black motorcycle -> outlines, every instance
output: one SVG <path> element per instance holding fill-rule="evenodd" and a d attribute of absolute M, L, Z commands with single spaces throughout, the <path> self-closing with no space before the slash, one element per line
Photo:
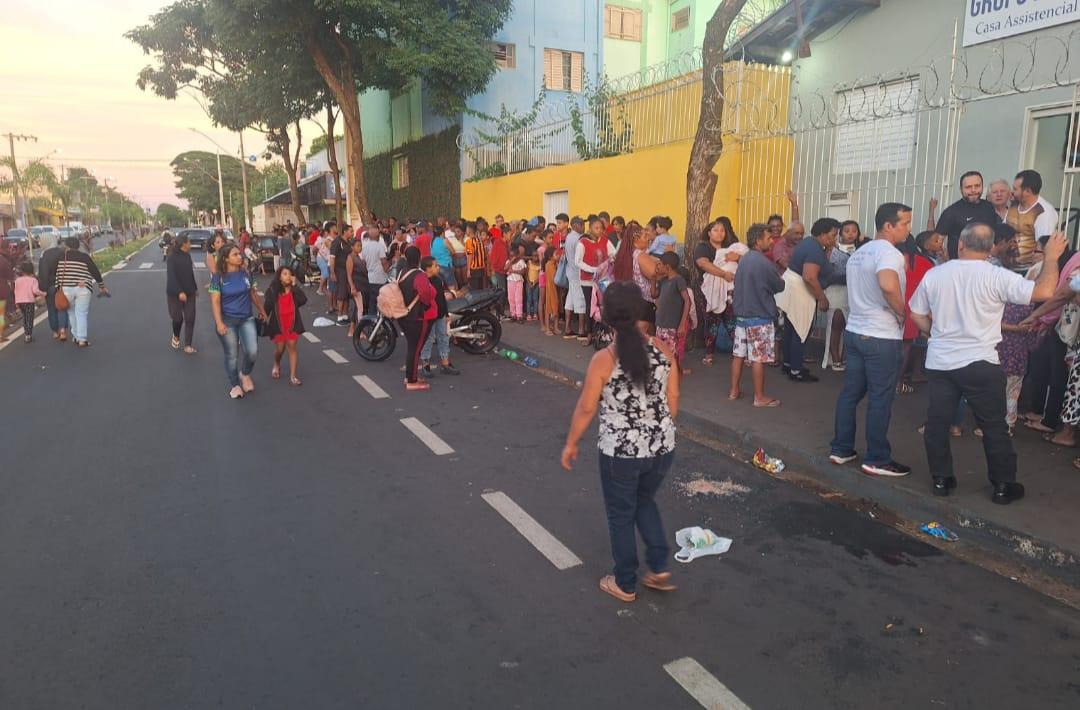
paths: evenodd
<path fill-rule="evenodd" d="M 503 291 L 497 288 L 466 292 L 461 297 L 448 302 L 448 328 L 451 341 L 469 354 L 485 354 L 495 349 L 501 340 L 502 328 L 498 318 L 492 311 L 503 296 Z M 365 360 L 375 362 L 383 361 L 390 357 L 394 351 L 399 336 L 398 323 L 380 314 L 376 316 L 366 316 L 360 319 L 353 338 L 353 346 L 358 355 Z"/>

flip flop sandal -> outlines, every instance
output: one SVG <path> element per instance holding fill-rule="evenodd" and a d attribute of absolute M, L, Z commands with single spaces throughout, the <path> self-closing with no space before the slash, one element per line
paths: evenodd
<path fill-rule="evenodd" d="M 778 399 L 772 399 L 765 403 L 754 402 L 753 406 L 757 408 L 775 408 L 781 406 L 782 402 Z"/>
<path fill-rule="evenodd" d="M 185 354 L 189 354 L 190 355 L 198 353 L 197 349 L 191 346 L 188 346 L 184 348 L 184 350 Z"/>
<path fill-rule="evenodd" d="M 602 578 L 599 583 L 599 588 L 606 593 L 625 603 L 630 603 L 636 601 L 636 593 L 627 593 L 620 588 L 616 583 L 613 575 L 609 575 Z"/>
<path fill-rule="evenodd" d="M 275 380 L 280 379 L 281 374 L 280 367 L 275 366 L 272 368 L 271 377 Z"/>
<path fill-rule="evenodd" d="M 172 339 L 170 344 L 173 349 L 179 349 L 181 342 L 179 338 L 172 338 Z"/>
<path fill-rule="evenodd" d="M 742 393 L 740 393 L 734 396 L 733 397 L 730 393 L 727 397 L 728 401 L 736 401 L 742 398 Z"/>
<path fill-rule="evenodd" d="M 648 572 L 643 575 L 642 580 L 643 586 L 657 591 L 666 592 L 675 591 L 678 587 L 670 583 L 671 573 L 669 572 L 656 573 Z"/>
<path fill-rule="evenodd" d="M 291 377 L 290 380 L 290 385 L 293 386 L 301 386 L 302 382 L 299 378 Z"/>

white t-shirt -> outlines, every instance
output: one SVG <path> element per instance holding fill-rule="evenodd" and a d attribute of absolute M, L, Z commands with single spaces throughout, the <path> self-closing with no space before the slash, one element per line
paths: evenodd
<path fill-rule="evenodd" d="M 902 340 L 904 330 L 889 306 L 879 285 L 877 276 L 880 271 L 893 269 L 898 275 L 901 294 L 905 293 L 905 267 L 903 254 L 885 239 L 875 239 L 854 252 L 848 260 L 846 268 L 849 311 L 846 330 L 859 335 L 890 340 Z"/>
<path fill-rule="evenodd" d="M 1036 239 L 1053 234 L 1057 229 L 1059 216 L 1055 208 L 1047 201 L 1040 196 L 1035 204 L 1027 210 L 1023 210 L 1017 205 L 1017 209 L 1020 214 L 1026 214 L 1037 205 L 1041 205 L 1043 212 L 1036 218 L 1034 226 L 1034 234 Z"/>
<path fill-rule="evenodd" d="M 912 313 L 932 316 L 933 320 L 925 367 L 934 370 L 956 370 L 978 361 L 999 364 L 996 346 L 1001 340 L 1001 322 L 1005 305 L 1011 303 L 1023 305 L 1030 304 L 1035 283 L 1008 270 L 980 260 L 958 259 L 936 267 L 928 271 L 909 302 Z"/>
<path fill-rule="evenodd" d="M 365 239 L 362 248 L 361 255 L 368 269 L 369 283 L 373 285 L 384 284 L 388 281 L 388 277 L 382 265 L 382 259 L 386 257 L 387 249 L 384 242 L 380 237 L 376 239 Z"/>

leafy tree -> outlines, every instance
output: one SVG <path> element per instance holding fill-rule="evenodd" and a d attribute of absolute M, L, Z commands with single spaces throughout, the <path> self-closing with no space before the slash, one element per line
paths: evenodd
<path fill-rule="evenodd" d="M 185 227 L 188 221 L 187 212 L 172 204 L 167 203 L 163 203 L 158 205 L 155 215 L 155 220 L 165 227 Z"/>
<path fill-rule="evenodd" d="M 211 211 L 219 207 L 219 196 L 217 180 L 217 158 L 215 154 L 207 151 L 190 151 L 177 155 L 171 162 L 179 196 L 188 202 L 191 207 L 200 211 Z M 235 204 L 243 199 L 241 168 L 241 161 L 235 157 L 221 155 L 221 163 L 222 185 L 227 205 L 230 194 Z"/>
<path fill-rule="evenodd" d="M 310 158 L 328 148 L 327 134 L 325 133 L 316 138 L 312 141 L 306 154 L 306 158 Z M 334 136 L 334 143 L 342 140 L 344 136 L 340 134 Z"/>
<path fill-rule="evenodd" d="M 348 188 L 353 206 L 363 220 L 370 218 L 363 168 L 362 120 L 357 93 L 373 88 L 400 90 L 419 79 L 438 112 L 450 116 L 462 111 L 465 97 L 484 90 L 495 70 L 494 57 L 488 46 L 489 39 L 506 21 L 512 0 L 315 0 L 206 0 L 212 7 L 213 27 L 220 32 L 226 45 L 257 45 L 277 54 L 279 67 L 302 63 L 291 50 L 299 40 L 336 104 L 340 107 L 348 146 Z M 259 27 L 259 42 L 251 42 L 251 26 Z"/>
<path fill-rule="evenodd" d="M 281 157 L 288 177 L 294 211 L 301 218 L 297 177 L 301 143 L 300 122 L 322 108 L 325 102 L 326 87 L 297 39 L 286 35 L 275 42 L 251 41 L 251 23 L 262 25 L 257 16 L 244 18 L 242 32 L 237 27 L 230 38 L 221 31 L 223 21 L 211 0 L 178 0 L 151 17 L 149 23 L 129 31 L 125 36 L 140 46 L 157 61 L 140 71 L 137 86 L 173 100 L 181 89 L 189 89 L 206 97 L 204 108 L 215 124 L 237 131 L 250 127 L 264 134 L 271 154 Z"/>
<path fill-rule="evenodd" d="M 17 187 L 20 198 L 27 206 L 27 218 L 29 219 L 30 206 L 52 207 L 54 198 L 52 190 L 58 183 L 57 177 L 51 168 L 41 160 L 32 160 L 17 166 L 18 180 L 14 178 L 16 165 L 9 156 L 0 157 L 0 169 L 6 170 L 4 174 L 0 174 L 0 192 L 12 192 Z"/>

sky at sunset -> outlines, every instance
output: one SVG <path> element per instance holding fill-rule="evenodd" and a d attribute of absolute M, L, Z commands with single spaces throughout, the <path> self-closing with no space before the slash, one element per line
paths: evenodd
<path fill-rule="evenodd" d="M 86 167 L 147 207 L 154 208 L 161 202 L 179 203 L 169 162 L 179 152 L 196 149 L 214 150 L 212 143 L 188 130 L 190 126 L 202 130 L 227 149 L 238 150 L 238 135 L 214 127 L 196 101 L 184 95 L 172 102 L 140 90 L 135 84 L 137 72 L 150 61 L 138 46 L 122 37 L 124 32 L 147 21 L 149 16 L 169 3 L 158 0 L 6 0 L 0 22 L 0 131 L 37 135 L 38 143 L 16 143 L 18 162 L 60 151 L 47 159 L 59 173 L 60 165 Z M 260 153 L 264 145 L 259 134 L 249 130 L 244 137 L 247 154 Z M 317 135 L 315 128 L 306 135 Z"/>

